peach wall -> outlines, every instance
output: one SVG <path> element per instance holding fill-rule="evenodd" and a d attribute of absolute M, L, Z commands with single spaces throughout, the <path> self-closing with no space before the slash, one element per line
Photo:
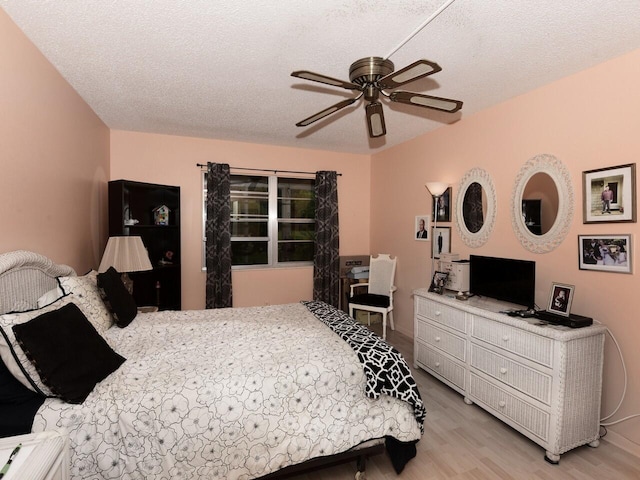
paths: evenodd
<path fill-rule="evenodd" d="M 185 309 L 205 308 L 205 275 L 201 269 L 202 215 L 202 178 L 197 163 L 217 162 L 228 163 L 233 167 L 274 169 L 300 171 L 335 170 L 342 174 L 338 181 L 338 192 L 340 208 L 340 251 L 342 255 L 369 254 L 369 218 L 370 157 L 367 156 L 185 137 L 118 131 L 111 131 L 111 179 L 125 179 L 181 186 L 182 304 Z M 295 268 L 235 270 L 232 274 L 234 307 L 295 302 L 312 297 L 312 266 Z"/>
<path fill-rule="evenodd" d="M 106 184 L 109 174 L 109 130 L 80 97 L 16 26 L 4 11 L 0 9 L 0 182 L 2 230 L 0 237 L 0 252 L 23 249 L 39 252 L 60 263 L 69 264 L 79 272 L 97 267 L 107 234 L 107 193 Z"/>
<path fill-rule="evenodd" d="M 405 334 L 412 335 L 412 289 L 427 286 L 430 269 L 430 243 L 415 241 L 413 235 L 414 216 L 431 213 L 431 201 L 423 185 L 427 181 L 446 181 L 452 185 L 454 200 L 458 192 L 458 183 L 465 172 L 474 167 L 482 167 L 492 176 L 497 194 L 498 206 L 495 229 L 486 245 L 476 250 L 464 246 L 452 222 L 452 251 L 466 258 L 472 253 L 535 260 L 537 264 L 536 303 L 544 308 L 551 283 L 555 281 L 576 285 L 572 311 L 593 317 L 608 326 L 620 343 L 629 372 L 629 383 L 626 398 L 614 420 L 639 412 L 640 398 L 640 324 L 637 313 L 640 309 L 638 262 L 633 262 L 637 272 L 631 275 L 578 270 L 577 234 L 629 233 L 637 237 L 640 232 L 638 223 L 585 225 L 582 221 L 582 171 L 604 167 L 638 162 L 640 150 L 637 115 L 640 110 L 640 49 L 629 54 L 526 94 L 396 147 L 374 155 L 372 161 L 372 192 L 386 190 L 386 195 L 372 195 L 371 251 L 384 251 L 398 255 L 396 326 Z M 518 171 L 527 159 L 539 153 L 550 153 L 561 159 L 570 171 L 576 200 L 574 216 L 570 231 L 564 242 L 553 253 L 531 254 L 520 245 L 511 227 L 510 206 L 514 180 Z M 616 407 L 623 390 L 622 368 L 612 341 L 608 337 L 605 350 L 603 414 L 609 413 Z M 609 428 L 640 452 L 640 418 L 635 418 Z"/>

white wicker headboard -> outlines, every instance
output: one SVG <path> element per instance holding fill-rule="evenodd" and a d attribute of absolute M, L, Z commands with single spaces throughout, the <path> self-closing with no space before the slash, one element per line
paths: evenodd
<path fill-rule="evenodd" d="M 5 313 L 13 311 L 22 311 L 37 308 L 37 300 L 45 293 L 53 289 L 58 285 L 55 277 L 62 276 L 76 276 L 75 270 L 66 265 L 57 265 L 45 256 L 30 251 L 14 251 L 0 254 L 0 313 Z"/>

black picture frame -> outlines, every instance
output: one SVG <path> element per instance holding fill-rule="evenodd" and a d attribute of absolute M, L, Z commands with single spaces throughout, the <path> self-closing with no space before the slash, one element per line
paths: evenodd
<path fill-rule="evenodd" d="M 437 211 L 437 222 L 451 222 L 451 207 L 452 191 L 452 187 L 448 187 L 446 191 L 438 199 L 439 208 L 436 208 L 436 197 L 432 195 L 432 220 L 433 222 Z"/>
<path fill-rule="evenodd" d="M 429 288 L 429 292 L 433 292 L 435 293 L 442 294 L 443 292 L 448 278 L 449 272 L 436 271 L 433 276 L 431 284 Z"/>

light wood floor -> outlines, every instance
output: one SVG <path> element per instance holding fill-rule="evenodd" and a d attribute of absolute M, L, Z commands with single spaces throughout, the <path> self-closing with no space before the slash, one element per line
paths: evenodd
<path fill-rule="evenodd" d="M 417 455 L 399 476 L 395 473 L 386 454 L 379 455 L 367 461 L 366 474 L 367 480 L 412 480 L 435 479 L 471 480 L 516 479 L 554 480 L 558 479 L 613 480 L 640 479 L 640 459 L 613 445 L 603 438 L 597 448 L 583 446 L 563 454 L 558 465 L 551 465 L 544 460 L 544 449 L 474 405 L 466 405 L 461 395 L 438 381 L 422 370 L 413 368 L 413 344 L 411 339 L 401 334 L 388 330 L 386 339 L 404 355 L 412 369 L 427 410 L 424 436 L 417 445 Z M 289 478 L 297 480 L 341 480 L 353 479 L 355 474 L 355 463 L 351 463 Z M 372 325 L 372 329 L 381 335 L 381 326 Z"/>

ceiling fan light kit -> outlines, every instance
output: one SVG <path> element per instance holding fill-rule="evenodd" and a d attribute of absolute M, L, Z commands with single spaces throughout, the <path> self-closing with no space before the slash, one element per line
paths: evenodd
<path fill-rule="evenodd" d="M 366 107 L 366 114 L 368 122 L 369 133 L 370 137 L 374 138 L 386 135 L 386 128 L 382 111 L 382 105 L 378 102 L 370 102 Z"/>
<path fill-rule="evenodd" d="M 386 135 L 386 129 L 382 105 L 379 100 L 380 93 L 391 101 L 452 113 L 459 111 L 462 107 L 463 102 L 455 100 L 410 92 L 399 91 L 388 93 L 384 90 L 391 89 L 441 71 L 441 67 L 437 63 L 422 59 L 415 62 L 395 72 L 393 61 L 379 57 L 366 57 L 353 62 L 349 70 L 349 82 L 308 71 L 294 71 L 291 75 L 295 77 L 339 87 L 346 89 L 360 91 L 355 97 L 342 101 L 311 116 L 297 123 L 301 127 L 307 126 L 352 104 L 363 97 L 368 104 L 365 109 L 369 135 L 372 139 Z"/>

